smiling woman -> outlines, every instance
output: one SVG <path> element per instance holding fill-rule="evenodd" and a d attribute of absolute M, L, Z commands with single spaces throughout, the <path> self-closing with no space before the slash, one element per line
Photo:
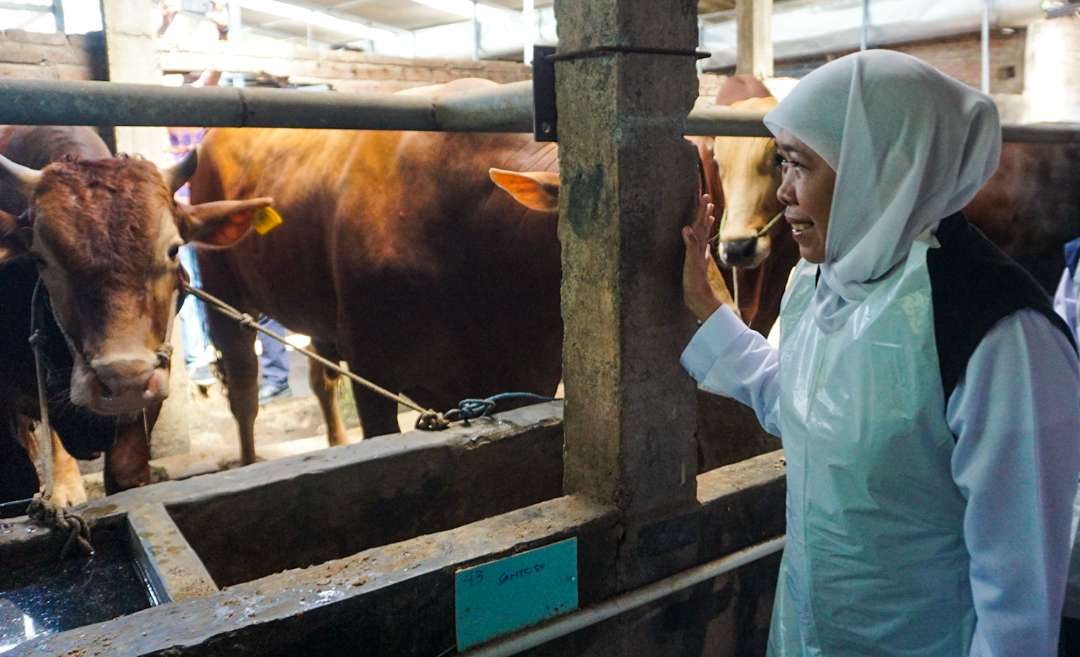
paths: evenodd
<path fill-rule="evenodd" d="M 792 229 L 792 234 L 798 246 L 801 257 L 809 262 L 820 263 L 824 261 L 827 231 L 836 179 L 836 172 L 822 157 L 786 130 L 779 130 L 776 136 L 778 163 L 781 173 L 781 184 L 777 192 L 777 198 L 785 207 L 784 217 Z"/>
<path fill-rule="evenodd" d="M 684 295 L 703 325 L 682 354 L 682 364 L 704 389 L 751 406 L 765 430 L 782 437 L 787 465 L 787 545 L 782 563 L 769 642 L 769 656 L 831 655 L 1016 657 L 1054 654 L 1069 556 L 1072 501 L 1080 458 L 1076 426 L 1080 425 L 1080 367 L 1071 337 L 1038 284 L 967 223 L 960 211 L 994 172 L 1002 141 L 993 101 L 913 58 L 895 52 L 869 51 L 834 60 L 806 77 L 764 120 L 776 137 L 783 180 L 777 192 L 803 259 L 793 273 L 781 307 L 779 351 L 774 349 L 715 299 L 704 277 L 712 208 L 705 197 L 694 225 L 685 228 Z"/>

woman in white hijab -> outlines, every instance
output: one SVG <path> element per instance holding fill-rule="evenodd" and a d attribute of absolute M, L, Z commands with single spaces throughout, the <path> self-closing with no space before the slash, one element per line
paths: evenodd
<path fill-rule="evenodd" d="M 999 119 L 992 100 L 909 56 L 887 51 L 867 51 L 833 61 L 805 77 L 765 119 L 776 140 L 783 181 L 777 193 L 803 258 L 793 273 L 781 307 L 779 351 L 741 323 L 709 290 L 705 268 L 713 219 L 709 204 L 683 233 L 687 249 L 683 288 L 687 304 L 703 324 L 681 357 L 684 366 L 703 388 L 752 406 L 765 429 L 782 438 L 787 464 L 787 541 L 777 589 L 769 645 L 771 657 L 1052 657 L 1056 646 L 1071 537 L 1070 514 L 1080 460 L 1080 368 L 1074 346 L 1039 287 L 958 214 L 995 170 L 1001 143 Z"/>

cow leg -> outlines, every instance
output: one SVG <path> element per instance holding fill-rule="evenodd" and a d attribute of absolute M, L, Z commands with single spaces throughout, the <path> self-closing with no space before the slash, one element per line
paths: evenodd
<path fill-rule="evenodd" d="M 82 477 L 76 461 L 64 448 L 58 436 L 55 432 L 51 432 L 53 471 L 53 488 L 52 501 L 59 506 L 74 506 L 86 502 L 87 497 Z"/>
<path fill-rule="evenodd" d="M 359 384 L 352 383 L 353 393 L 364 436 L 366 438 L 389 434 L 400 433 L 400 429 L 397 418 L 397 402 L 372 392 Z"/>
<path fill-rule="evenodd" d="M 35 467 L 27 450 L 27 441 L 29 437 L 29 423 L 17 415 L 13 410 L 8 412 L 0 408 L 0 502 L 4 502 L 31 498 L 38 490 L 39 483 Z"/>
<path fill-rule="evenodd" d="M 336 390 L 340 375 L 312 359 L 309 363 L 309 380 L 310 386 L 319 403 L 327 427 L 328 441 L 331 446 L 336 446 L 348 444 L 346 430 L 336 400 Z M 337 360 L 337 356 L 332 346 L 316 342 L 314 346 L 316 352 L 331 360 Z"/>
<path fill-rule="evenodd" d="M 110 495 L 121 491 L 150 484 L 150 437 L 147 432 L 154 425 L 161 408 L 161 404 L 157 404 L 146 410 L 145 424 L 142 416 L 118 423 L 114 443 L 106 453 L 104 475 L 105 491 Z"/>
<path fill-rule="evenodd" d="M 254 351 L 254 332 L 215 312 L 208 314 L 208 322 L 212 340 L 222 355 L 221 362 L 230 409 L 237 423 L 241 450 L 241 461 L 245 466 L 256 461 L 254 425 L 258 412 L 258 396 L 259 374 L 257 357 Z"/>

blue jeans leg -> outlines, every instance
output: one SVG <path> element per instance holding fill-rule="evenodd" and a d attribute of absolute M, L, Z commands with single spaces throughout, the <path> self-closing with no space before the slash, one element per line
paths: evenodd
<path fill-rule="evenodd" d="M 211 343 L 208 334 L 204 304 L 193 296 L 189 295 L 184 301 L 179 312 L 181 327 L 181 336 L 185 357 L 185 364 L 189 369 L 209 364 L 200 360 L 207 352 Z M 196 257 L 193 248 L 188 246 L 181 246 L 180 251 L 181 263 L 188 273 L 192 284 L 197 287 L 201 284 Z"/>
<path fill-rule="evenodd" d="M 288 384 L 288 353 L 284 345 L 260 333 L 258 334 L 261 345 L 261 354 L 259 359 L 261 376 L 261 386 L 267 386 L 282 387 Z M 282 335 L 286 334 L 286 329 L 277 321 L 268 317 L 261 318 L 260 324 L 270 330 Z"/>

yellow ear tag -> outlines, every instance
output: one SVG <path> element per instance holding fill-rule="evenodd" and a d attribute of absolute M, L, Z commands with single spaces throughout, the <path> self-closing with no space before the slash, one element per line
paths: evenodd
<path fill-rule="evenodd" d="M 279 226 L 283 223 L 283 217 L 272 208 L 268 206 L 259 209 L 254 212 L 253 221 L 253 227 L 259 234 L 264 235 L 268 233 Z"/>

